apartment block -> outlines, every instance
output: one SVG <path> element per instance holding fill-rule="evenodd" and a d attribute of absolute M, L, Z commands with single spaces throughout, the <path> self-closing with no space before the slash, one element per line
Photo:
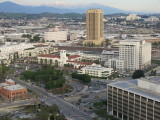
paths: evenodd
<path fill-rule="evenodd" d="M 150 67 L 151 61 L 151 43 L 149 43 L 144 40 L 139 40 L 131 39 L 127 39 L 129 40 L 124 40 L 120 41 L 119 54 L 119 60 L 123 60 L 125 64 L 123 65 L 125 66 L 123 66 L 125 70 L 134 71 L 138 69 L 143 69 L 148 67 L 149 65 Z M 118 68 L 121 69 L 123 68 Z"/>

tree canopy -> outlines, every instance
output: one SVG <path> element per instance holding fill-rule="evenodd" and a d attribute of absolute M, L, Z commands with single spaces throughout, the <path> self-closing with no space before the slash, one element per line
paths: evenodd
<path fill-rule="evenodd" d="M 40 39 L 39 35 L 35 35 L 34 37 L 33 35 L 33 39 L 30 39 L 30 42 L 39 42 L 40 40 Z"/>
<path fill-rule="evenodd" d="M 77 79 L 85 83 L 90 83 L 91 81 L 91 77 L 89 75 L 85 74 L 77 74 L 75 71 L 74 74 L 73 72 L 71 76 L 73 76 L 71 77 Z"/>
<path fill-rule="evenodd" d="M 13 72 L 13 69 L 9 67 L 2 63 L 0 66 L 0 80 L 1 82 L 4 81 L 4 80 L 7 76 Z"/>
<path fill-rule="evenodd" d="M 56 88 L 62 87 L 65 82 L 65 78 L 63 76 L 63 71 L 61 70 L 56 70 L 51 67 L 48 67 L 44 66 L 40 69 L 42 70 L 36 71 L 24 71 L 22 74 L 23 77 L 27 80 L 32 80 L 30 81 L 35 82 L 40 84 L 44 84 L 46 89 L 50 90 Z"/>
<path fill-rule="evenodd" d="M 133 79 L 142 78 L 140 77 L 145 77 L 144 73 L 145 72 L 141 70 L 137 70 L 133 73 L 132 77 Z"/>

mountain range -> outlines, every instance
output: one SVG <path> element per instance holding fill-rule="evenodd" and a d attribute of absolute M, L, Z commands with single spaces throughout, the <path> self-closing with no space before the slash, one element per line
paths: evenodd
<path fill-rule="evenodd" d="M 100 4 L 91 4 L 80 6 L 72 7 L 72 8 L 61 6 L 55 6 L 57 5 L 50 7 L 52 6 L 28 6 L 20 5 L 12 2 L 6 1 L 8 2 L 4 2 L 0 3 L 0 12 L 9 13 L 22 13 L 37 14 L 45 12 L 56 13 L 78 13 L 82 14 L 86 12 L 87 8 L 88 9 L 98 8 L 103 10 L 105 14 L 124 13 L 130 13 L 128 12 L 123 10 L 108 6 Z"/>

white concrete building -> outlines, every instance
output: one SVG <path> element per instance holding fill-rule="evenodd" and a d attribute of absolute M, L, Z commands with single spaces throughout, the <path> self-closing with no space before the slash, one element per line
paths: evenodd
<path fill-rule="evenodd" d="M 109 60 L 112 59 L 118 59 L 119 55 L 119 51 L 109 51 L 103 50 L 101 54 L 101 61 L 104 62 L 104 66 L 107 67 L 111 66 L 109 65 Z M 111 67 L 111 68 L 112 68 L 113 67 Z"/>
<path fill-rule="evenodd" d="M 38 63 L 43 64 L 57 65 L 56 64 L 59 66 L 63 67 L 64 64 L 66 64 L 66 62 L 68 59 L 68 57 L 66 55 L 66 51 L 65 50 L 61 50 L 60 52 L 60 56 L 56 55 L 46 55 L 48 54 L 44 55 L 39 55 L 38 58 Z"/>
<path fill-rule="evenodd" d="M 0 36 L 0 43 L 4 43 L 5 41 L 5 36 Z"/>
<path fill-rule="evenodd" d="M 3 44 L 0 48 L 0 54 L 4 55 L 5 54 L 17 51 L 19 52 L 20 51 L 25 50 L 25 49 L 34 47 L 34 44 L 30 43 L 19 43 L 21 44 L 10 42 L 6 42 L 4 46 Z"/>
<path fill-rule="evenodd" d="M 159 18 L 155 16 L 151 16 L 151 17 L 145 19 L 146 22 L 156 22 L 160 21 L 160 19 Z"/>
<path fill-rule="evenodd" d="M 119 51 L 109 51 L 103 50 L 101 54 L 101 61 L 108 61 L 110 59 L 114 59 L 119 57 Z"/>
<path fill-rule="evenodd" d="M 38 63 L 41 64 L 57 65 L 61 67 L 67 67 L 71 66 L 73 67 L 69 67 L 75 69 L 80 69 L 80 68 L 92 65 L 94 63 L 88 62 L 81 62 L 82 57 L 79 55 L 74 55 L 66 56 L 66 52 L 65 50 L 61 50 L 60 53 L 60 55 L 46 55 L 48 54 L 43 55 L 39 55 L 38 58 Z"/>
<path fill-rule="evenodd" d="M 151 43 L 149 43 L 144 40 L 139 40 L 131 39 L 127 39 L 129 40 L 124 40 L 120 41 L 119 54 L 119 60 L 123 60 L 124 62 L 124 66 L 123 68 L 119 68 L 119 69 L 123 69 L 124 68 L 126 70 L 133 71 L 138 69 L 142 69 L 148 67 L 151 63 Z"/>
<path fill-rule="evenodd" d="M 80 65 L 84 66 L 84 63 L 80 62 L 81 60 L 81 56 L 77 55 L 66 56 L 66 52 L 65 50 L 61 50 L 60 53 L 60 55 L 46 55 L 48 54 L 44 55 L 39 55 L 38 58 L 38 63 L 43 64 L 57 65 L 56 64 L 61 67 L 62 67 L 65 65 L 63 64 L 74 65 L 74 67 L 77 66 L 82 66 Z"/>
<path fill-rule="evenodd" d="M 78 74 L 87 74 L 91 76 L 98 77 L 108 77 L 113 73 L 113 69 L 111 68 L 106 68 L 99 65 L 97 65 L 93 64 L 93 65 L 81 68 L 82 69 L 78 71 Z"/>
<path fill-rule="evenodd" d="M 28 42 L 30 40 L 28 38 L 24 38 L 21 36 L 25 34 L 26 35 L 28 33 L 13 33 L 11 34 L 4 34 L 6 40 L 8 40 L 12 42 Z"/>
<path fill-rule="evenodd" d="M 74 51 L 68 51 L 68 54 L 73 55 L 80 55 L 81 57 L 81 59 L 90 60 L 101 60 L 101 55 L 96 53 L 90 52 Z"/>
<path fill-rule="evenodd" d="M 115 70 L 119 68 L 121 68 L 122 71 L 124 68 L 124 63 L 125 65 L 124 60 L 114 59 L 109 59 L 108 62 L 108 66 L 109 68 L 113 68 Z"/>
<path fill-rule="evenodd" d="M 49 54 L 53 53 L 58 52 L 58 48 L 56 48 L 48 46 L 44 46 L 40 47 L 36 47 L 28 49 L 26 49 L 19 55 L 24 58 L 27 57 L 38 57 L 38 55 L 43 55 L 41 54 L 45 55 L 43 54 Z"/>
<path fill-rule="evenodd" d="M 141 19 L 141 17 L 140 17 L 135 14 L 130 14 L 130 15 L 126 17 L 126 21 L 127 20 L 131 21 Z"/>
<path fill-rule="evenodd" d="M 67 37 L 68 31 L 66 30 L 62 30 L 64 31 L 53 31 L 45 32 L 44 34 L 44 38 L 45 42 L 54 42 L 67 41 Z"/>
<path fill-rule="evenodd" d="M 18 55 L 22 54 L 24 50 L 30 48 L 34 47 L 32 43 L 19 43 L 21 44 L 16 43 L 6 42 L 6 44 L 1 46 L 0 47 L 0 61 L 2 61 L 8 64 L 10 61 L 10 60 L 14 59 L 15 53 Z"/>

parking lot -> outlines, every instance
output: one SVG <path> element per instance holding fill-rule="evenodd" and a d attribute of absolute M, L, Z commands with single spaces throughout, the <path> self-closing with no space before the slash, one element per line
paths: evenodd
<path fill-rule="evenodd" d="M 106 89 L 107 87 L 107 82 L 96 81 L 92 81 L 90 84 L 89 82 L 88 89 L 87 91 L 93 92 L 92 91 Z"/>

